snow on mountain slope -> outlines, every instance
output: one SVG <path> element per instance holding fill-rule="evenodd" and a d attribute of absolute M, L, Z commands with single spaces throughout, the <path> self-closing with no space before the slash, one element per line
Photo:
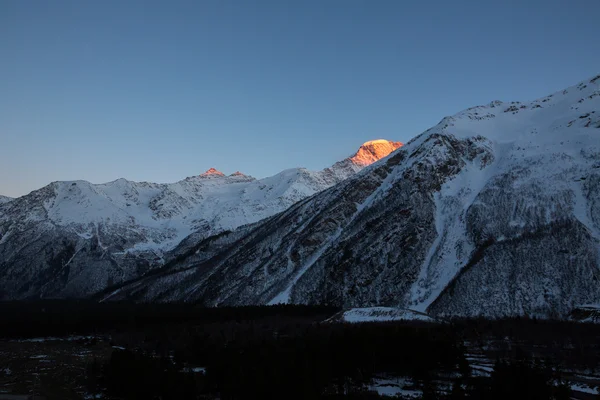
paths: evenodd
<path fill-rule="evenodd" d="M 238 172 L 227 176 L 213 168 L 200 175 L 170 184 L 133 182 L 122 179 L 103 184 L 94 184 L 84 181 L 55 182 L 41 189 L 9 202 L 0 202 L 0 271 L 3 281 L 0 285 L 0 298 L 19 298 L 43 296 L 84 296 L 116 283 L 137 277 L 164 263 L 165 251 L 172 249 L 191 233 L 197 240 L 263 219 L 284 210 L 296 202 L 335 184 L 362 169 L 364 165 L 355 163 L 349 158 L 321 171 L 311 171 L 301 168 L 286 170 L 274 176 L 258 180 Z M 372 146 L 367 143 L 359 149 L 355 157 L 365 152 L 373 155 Z M 389 141 L 388 151 L 375 154 L 386 155 L 401 144 Z"/>
<path fill-rule="evenodd" d="M 513 315 L 566 316 L 576 305 L 600 302 L 600 75 L 567 89 L 534 101 L 505 103 L 497 101 L 447 117 L 397 151 L 346 180 L 266 220 L 205 241 L 189 243 L 188 251 L 161 273 L 124 286 L 106 299 L 128 296 L 145 300 L 171 301 L 175 300 L 200 301 L 208 305 L 265 304 L 283 302 L 338 305 L 350 308 L 381 306 L 407 308 L 435 315 Z"/>
<path fill-rule="evenodd" d="M 13 200 L 13 198 L 1 195 L 0 196 L 0 204 L 6 203 Z"/>
<path fill-rule="evenodd" d="M 600 128 L 600 87 L 599 76 L 575 86 L 529 103 L 512 102 L 508 104 L 493 101 L 489 106 L 470 109 L 442 121 L 445 131 L 463 140 L 477 134 L 485 137 L 494 160 L 484 169 L 469 166 L 444 184 L 435 196 L 437 238 L 430 250 L 426 263 L 411 291 L 410 302 L 417 310 L 434 309 L 451 298 L 454 303 L 463 302 L 461 308 L 469 307 L 475 314 L 486 313 L 488 308 L 501 304 L 504 309 L 519 313 L 546 313 L 549 302 L 554 310 L 563 313 L 575 304 L 551 304 L 575 299 L 562 298 L 564 281 L 556 278 L 566 273 L 565 268 L 573 268 L 573 257 L 559 257 L 546 266 L 533 259 L 538 251 L 559 251 L 566 255 L 579 247 L 580 262 L 587 264 L 589 278 L 598 279 L 597 243 L 599 239 L 597 221 L 590 220 L 591 214 L 596 214 L 591 205 L 599 200 L 597 191 L 590 192 L 590 184 L 598 178 L 600 142 L 596 130 Z M 561 231 L 572 236 L 565 241 L 558 237 L 539 239 L 544 243 L 528 240 L 529 251 L 521 254 L 523 264 L 529 264 L 539 279 L 545 280 L 542 290 L 536 293 L 528 278 L 520 279 L 521 270 L 515 265 L 509 269 L 499 270 L 493 267 L 503 263 L 513 264 L 516 260 L 507 260 L 506 256 L 514 246 L 511 242 L 529 234 L 542 234 L 543 229 Z M 452 293 L 457 284 L 469 277 L 481 284 L 475 291 L 485 299 L 475 304 L 466 296 L 459 300 L 460 296 Z M 462 266 L 468 266 L 476 251 L 488 246 L 484 259 L 478 262 L 480 274 Z M 567 244 L 582 233 L 590 244 L 580 249 L 580 243 Z M 500 287 L 489 279 L 507 283 Z M 434 299 L 438 299 L 438 305 L 431 307 Z M 598 295 L 595 288 L 588 295 Z M 469 287 L 476 289 L 472 281 Z"/>

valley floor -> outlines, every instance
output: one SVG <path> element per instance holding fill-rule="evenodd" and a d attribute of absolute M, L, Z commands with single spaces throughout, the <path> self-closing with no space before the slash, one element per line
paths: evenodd
<path fill-rule="evenodd" d="M 0 304 L 4 317 L 0 353 L 0 398 L 24 399 L 33 394 L 43 399 L 218 399 L 256 398 L 317 399 L 373 399 L 377 398 L 432 399 L 598 399 L 600 386 L 600 325 L 583 323 L 523 319 L 489 320 L 457 320 L 446 323 L 404 320 L 370 323 L 343 323 L 330 317 L 341 314 L 336 309 L 286 306 L 204 309 L 188 305 L 111 305 L 71 304 L 62 302 L 43 306 L 32 304 Z"/>

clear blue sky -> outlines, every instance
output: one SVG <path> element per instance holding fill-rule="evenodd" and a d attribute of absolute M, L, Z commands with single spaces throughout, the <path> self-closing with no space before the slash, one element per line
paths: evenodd
<path fill-rule="evenodd" d="M 238 170 L 261 178 L 291 167 L 323 168 L 352 153 L 365 140 L 380 138 L 407 141 L 451 113 L 496 99 L 507 101 L 535 99 L 600 73 L 600 0 L 439 1 L 379 0 L 166 1 L 105 0 L 101 1 L 53 1 L 1 0 L 0 5 L 0 194 L 18 196 L 57 180 L 83 179 L 98 183 L 121 178 L 169 183 L 214 167 L 228 174 Z"/>

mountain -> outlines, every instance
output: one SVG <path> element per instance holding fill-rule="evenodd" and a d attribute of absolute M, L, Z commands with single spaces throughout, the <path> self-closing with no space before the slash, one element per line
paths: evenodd
<path fill-rule="evenodd" d="M 394 142 L 382 139 L 378 139 L 376 140 L 368 141 L 361 146 L 355 155 L 343 161 L 344 162 L 349 162 L 350 164 L 365 167 L 385 157 L 403 145 L 401 142 Z"/>
<path fill-rule="evenodd" d="M 13 200 L 13 198 L 1 195 L 0 196 L 0 204 L 6 203 Z"/>
<path fill-rule="evenodd" d="M 298 203 L 283 212 L 258 223 L 189 244 L 160 271 L 104 293 L 102 300 L 128 298 L 147 301 L 198 301 L 208 306 L 287 303 L 328 304 L 348 308 L 381 306 L 425 312 L 433 316 L 483 316 L 525 315 L 545 317 L 565 317 L 579 305 L 600 302 L 600 75 L 569 88 L 531 102 L 493 102 L 448 116 L 395 152 L 336 185 Z"/>
<path fill-rule="evenodd" d="M 353 161 L 353 157 L 363 158 L 362 153 L 384 156 L 401 145 L 397 142 L 388 142 L 387 153 L 383 149 L 384 144 L 374 145 L 368 142 L 353 156 L 321 171 L 310 171 L 300 168 L 286 170 L 274 176 L 259 180 L 238 172 L 228 176 L 213 168 L 198 176 L 193 176 L 172 184 L 133 182 L 123 179 L 103 184 L 94 184 L 84 181 L 69 181 L 57 182 L 6 203 L 0 200 L 0 299 L 17 299 L 37 297 L 82 297 L 111 285 L 141 276 L 154 268 L 162 266 L 169 256 L 168 252 L 188 236 L 188 241 L 198 240 L 263 219 L 286 209 L 296 202 L 338 183 L 363 168 L 367 164 Z"/>

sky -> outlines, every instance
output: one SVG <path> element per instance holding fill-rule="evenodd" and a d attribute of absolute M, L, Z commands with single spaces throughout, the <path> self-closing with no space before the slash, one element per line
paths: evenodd
<path fill-rule="evenodd" d="M 84 179 L 98 184 L 122 177 L 136 181 L 173 182 L 214 167 L 228 174 L 238 171 L 260 178 L 288 168 L 301 167 L 318 170 L 350 155 L 366 140 L 381 138 L 406 142 L 447 116 L 469 107 L 497 100 L 533 100 L 600 73 L 600 0 L 443 1 L 379 0 L 221 0 L 165 1 L 144 0 L 64 1 L 1 0 L 0 5 L 0 195 L 19 196 L 57 180 Z"/>

